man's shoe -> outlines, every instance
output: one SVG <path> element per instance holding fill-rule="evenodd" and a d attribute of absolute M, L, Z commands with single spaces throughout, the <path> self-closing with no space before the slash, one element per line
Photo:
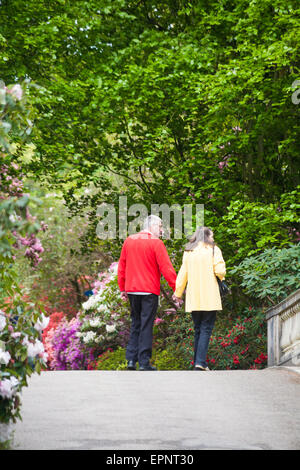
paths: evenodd
<path fill-rule="evenodd" d="M 200 365 L 196 365 L 194 368 L 194 370 L 201 371 L 208 371 L 211 370 L 207 367 L 204 367 Z"/>
<path fill-rule="evenodd" d="M 133 361 L 128 361 L 127 365 L 127 369 L 130 370 L 136 370 L 136 363 Z"/>
<path fill-rule="evenodd" d="M 149 364 L 149 365 L 144 366 L 140 366 L 139 369 L 141 371 L 156 371 L 157 369 L 153 366 Z"/>

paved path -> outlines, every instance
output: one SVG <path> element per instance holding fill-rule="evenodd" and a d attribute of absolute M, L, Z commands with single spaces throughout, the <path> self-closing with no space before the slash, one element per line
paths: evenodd
<path fill-rule="evenodd" d="M 36 374 L 29 379 L 29 387 L 22 390 L 22 420 L 17 424 L 14 442 L 14 449 L 41 449 L 90 450 L 94 449 L 135 450 L 162 450 L 233 449 L 300 449 L 300 375 L 294 371 L 272 368 L 259 371 L 214 371 L 208 372 L 186 371 L 165 371 L 149 372 L 127 371 L 69 371 L 43 372 L 40 376 Z"/>

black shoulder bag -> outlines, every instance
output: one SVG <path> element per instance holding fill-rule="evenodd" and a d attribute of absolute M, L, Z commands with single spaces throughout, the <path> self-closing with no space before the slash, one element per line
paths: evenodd
<path fill-rule="evenodd" d="M 219 287 L 219 289 L 221 297 L 223 297 L 227 295 L 230 291 L 230 290 L 225 281 L 222 281 L 216 276 Z"/>
<path fill-rule="evenodd" d="M 228 286 L 225 281 L 221 281 L 218 277 L 217 275 L 216 278 L 218 283 L 220 294 L 222 298 L 227 295 L 230 291 L 229 287 Z M 213 247 L 213 257 L 214 255 L 214 245 Z"/>

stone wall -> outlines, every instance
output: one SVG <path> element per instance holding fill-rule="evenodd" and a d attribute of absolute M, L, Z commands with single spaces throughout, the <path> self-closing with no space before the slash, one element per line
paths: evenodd
<path fill-rule="evenodd" d="M 268 328 L 268 366 L 284 365 L 295 366 L 300 366 L 300 288 L 284 300 L 271 308 L 266 313 L 266 317 Z"/>

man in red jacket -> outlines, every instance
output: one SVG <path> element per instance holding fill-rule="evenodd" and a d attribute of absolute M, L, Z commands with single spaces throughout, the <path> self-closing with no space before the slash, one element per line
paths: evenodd
<path fill-rule="evenodd" d="M 129 298 L 131 309 L 131 325 L 130 336 L 126 351 L 126 358 L 128 362 L 128 370 L 136 370 L 136 362 L 139 361 L 139 370 L 157 370 L 149 363 L 152 353 L 153 325 L 158 305 L 158 298 L 160 294 L 160 278 L 162 273 L 171 288 L 175 291 L 176 277 L 176 273 L 169 258 L 165 245 L 159 237 L 162 233 L 162 222 L 160 218 L 151 214 L 145 221 L 144 226 L 144 230 L 136 234 L 130 236 L 124 241 L 118 266 L 118 282 L 121 293 L 121 297 L 125 301 Z"/>

